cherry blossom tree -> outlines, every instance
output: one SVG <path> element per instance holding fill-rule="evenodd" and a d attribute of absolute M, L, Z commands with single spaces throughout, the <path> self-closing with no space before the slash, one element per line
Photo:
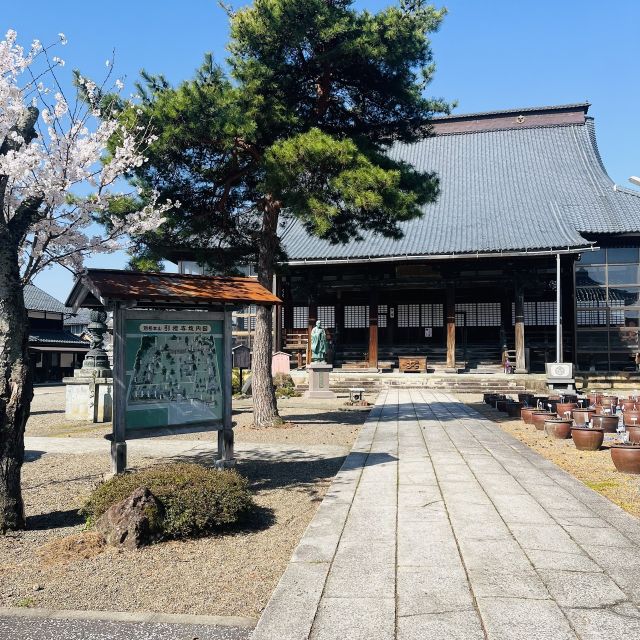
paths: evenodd
<path fill-rule="evenodd" d="M 112 66 L 108 65 L 105 81 L 99 86 L 75 72 L 75 91 L 71 100 L 59 80 L 65 65 L 63 58 L 52 55 L 55 48 L 66 44 L 64 33 L 49 47 L 35 40 L 27 50 L 18 44 L 16 31 L 10 30 L 0 44 L 0 533 L 25 527 L 25 520 L 20 481 L 24 450 L 24 432 L 33 393 L 27 344 L 28 336 L 23 286 L 44 269 L 58 263 L 78 274 L 82 269 L 83 259 L 90 254 L 115 251 L 130 236 L 147 232 L 161 225 L 171 202 L 160 204 L 153 197 L 137 207 L 137 194 L 117 191 L 122 179 L 145 162 L 145 150 L 151 139 L 145 126 L 135 123 L 126 127 L 112 116 L 109 97 L 124 89 L 120 79 L 111 82 Z"/>

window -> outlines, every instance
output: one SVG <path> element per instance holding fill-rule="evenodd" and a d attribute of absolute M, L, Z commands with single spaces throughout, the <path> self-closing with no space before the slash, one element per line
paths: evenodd
<path fill-rule="evenodd" d="M 308 306 L 294 306 L 293 311 L 293 329 L 304 329 L 308 328 L 309 308 Z"/>
<path fill-rule="evenodd" d="M 468 327 L 477 326 L 476 307 L 476 303 L 456 303 L 455 306 L 456 320 L 456 324 L 463 325 Z"/>
<path fill-rule="evenodd" d="M 493 302 L 491 303 L 478 303 L 476 315 L 477 319 L 477 326 L 501 326 L 501 306 L 499 302 Z"/>
<path fill-rule="evenodd" d="M 367 328 L 369 324 L 369 309 L 367 305 L 350 305 L 344 307 L 344 328 Z"/>
<path fill-rule="evenodd" d="M 388 325 L 388 305 L 378 305 L 378 328 L 386 328 Z"/>
<path fill-rule="evenodd" d="M 335 306 L 319 306 L 317 310 L 317 319 L 321 322 L 323 327 L 328 328 L 335 328 Z"/>
<path fill-rule="evenodd" d="M 443 326 L 443 305 L 439 304 L 423 304 L 421 307 L 421 327 L 439 327 Z"/>
<path fill-rule="evenodd" d="M 556 323 L 556 301 L 524 301 L 524 322 L 525 326 L 554 326 Z M 515 324 L 515 303 L 512 303 L 512 323 Z"/>

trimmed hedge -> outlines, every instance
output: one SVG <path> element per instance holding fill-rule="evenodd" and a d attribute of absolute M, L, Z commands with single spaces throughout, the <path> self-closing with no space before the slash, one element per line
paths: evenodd
<path fill-rule="evenodd" d="M 249 490 L 247 480 L 234 470 L 220 470 L 189 463 L 170 463 L 115 476 L 95 488 L 80 512 L 91 524 L 113 505 L 125 499 L 138 487 L 147 487 L 163 505 L 164 511 L 160 525 L 163 538 L 181 538 L 198 536 L 235 523 L 255 507 Z"/>

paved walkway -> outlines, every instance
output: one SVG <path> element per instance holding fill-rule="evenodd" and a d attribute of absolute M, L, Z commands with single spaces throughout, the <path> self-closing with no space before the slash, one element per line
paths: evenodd
<path fill-rule="evenodd" d="M 447 394 L 414 390 L 382 392 L 354 447 L 307 530 L 254 633 L 251 640 L 318 640 L 559 639 L 610 640 L 640 638 L 640 522 L 507 434 L 495 424 Z"/>

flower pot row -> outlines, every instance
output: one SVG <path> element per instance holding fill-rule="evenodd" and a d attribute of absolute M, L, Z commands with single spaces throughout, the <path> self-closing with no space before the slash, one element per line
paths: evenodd
<path fill-rule="evenodd" d="M 521 409 L 522 420 L 528 424 L 532 424 L 537 430 L 544 431 L 546 435 L 558 439 L 572 439 L 577 449 L 585 451 L 598 451 L 603 444 L 605 433 L 616 433 L 619 422 L 618 416 L 612 415 L 598 415 L 591 409 L 571 409 L 571 417 L 561 417 L 551 411 L 542 411 L 525 407 Z M 628 443 L 615 443 L 610 445 L 610 451 L 613 463 L 617 470 L 625 473 L 640 474 L 640 425 L 625 424 L 628 439 Z"/>

